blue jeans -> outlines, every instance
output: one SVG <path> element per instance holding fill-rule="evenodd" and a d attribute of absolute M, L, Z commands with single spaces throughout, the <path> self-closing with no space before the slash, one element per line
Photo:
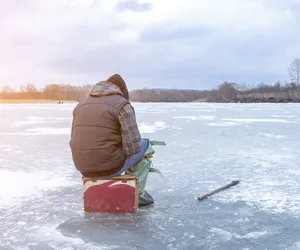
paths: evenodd
<path fill-rule="evenodd" d="M 147 150 L 149 145 L 149 141 L 144 139 L 142 139 L 140 143 L 140 151 L 134 155 L 131 156 L 127 156 L 127 157 L 123 166 L 119 171 L 111 175 L 107 176 L 104 177 L 106 178 L 112 178 L 120 175 L 127 170 L 132 167 L 136 164 L 143 158 L 145 153 Z"/>

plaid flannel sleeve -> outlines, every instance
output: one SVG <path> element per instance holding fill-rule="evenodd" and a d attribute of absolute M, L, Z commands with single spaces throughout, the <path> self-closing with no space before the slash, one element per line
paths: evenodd
<path fill-rule="evenodd" d="M 119 116 L 119 120 L 121 127 L 122 145 L 124 153 L 128 156 L 133 155 L 139 152 L 140 150 L 140 145 L 141 137 L 136 120 L 135 112 L 134 109 L 131 104 L 127 103 L 120 111 Z"/>

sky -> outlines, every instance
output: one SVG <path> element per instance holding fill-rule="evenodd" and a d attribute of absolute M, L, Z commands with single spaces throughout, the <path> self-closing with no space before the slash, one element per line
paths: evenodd
<path fill-rule="evenodd" d="M 267 83 L 289 80 L 287 69 L 293 59 L 300 57 L 300 0 L 42 0 L 0 0 L 0 85 L 8 85 L 16 89 L 23 84 L 34 84 L 39 88 L 51 83 L 79 85 L 94 84 L 118 72 L 125 80 L 130 90 L 144 88 L 176 88 L 205 89 L 214 88 L 226 80 L 241 83 L 254 84 L 262 82 Z"/>

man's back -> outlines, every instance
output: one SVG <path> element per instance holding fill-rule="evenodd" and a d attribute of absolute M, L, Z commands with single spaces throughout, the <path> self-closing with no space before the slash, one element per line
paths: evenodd
<path fill-rule="evenodd" d="M 125 161 L 126 156 L 123 151 L 122 146 L 122 138 L 120 130 L 120 124 L 118 118 L 120 111 L 128 102 L 122 95 L 117 87 L 107 82 L 99 82 L 94 88 L 90 97 L 88 97 L 86 101 L 79 103 L 74 110 L 73 115 L 73 121 L 70 145 L 75 166 L 80 172 L 103 172 L 103 176 L 116 171 L 122 167 Z"/>

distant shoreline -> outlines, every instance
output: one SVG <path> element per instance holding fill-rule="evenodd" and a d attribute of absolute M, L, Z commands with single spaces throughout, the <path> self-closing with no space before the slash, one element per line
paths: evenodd
<path fill-rule="evenodd" d="M 295 101 L 272 100 L 264 101 L 260 100 L 256 100 L 250 101 L 251 100 L 243 101 L 227 101 L 229 102 L 223 101 L 215 101 L 215 102 L 204 100 L 206 99 L 197 99 L 199 100 L 187 101 L 179 101 L 175 102 L 171 101 L 146 101 L 132 100 L 129 102 L 134 103 L 237 103 L 235 104 L 242 103 L 248 104 L 261 103 L 299 103 Z M 72 100 L 60 100 L 40 99 L 1 99 L 0 97 L 0 104 L 65 104 L 78 103 L 78 101 Z"/>
<path fill-rule="evenodd" d="M 0 104 L 60 104 L 59 102 L 63 102 L 61 104 L 66 103 L 77 103 L 77 101 L 67 100 L 59 100 L 41 99 L 0 99 Z"/>

